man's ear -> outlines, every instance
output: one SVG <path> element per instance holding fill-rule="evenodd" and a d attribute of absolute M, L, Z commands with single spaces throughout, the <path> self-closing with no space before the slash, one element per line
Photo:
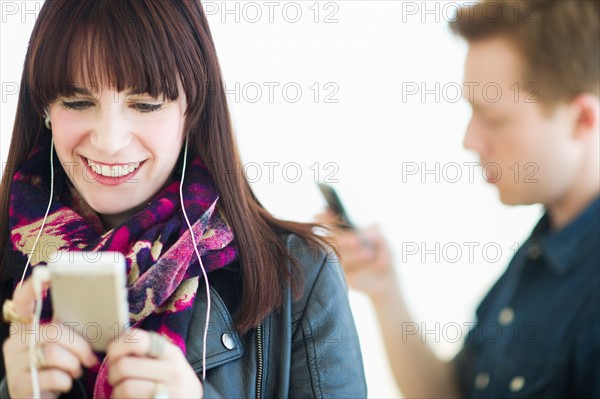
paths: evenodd
<path fill-rule="evenodd" d="M 574 139 L 583 141 L 587 141 L 595 135 L 599 135 L 600 125 L 600 99 L 598 96 L 588 93 L 584 93 L 574 97 L 571 101 L 571 106 L 573 107 L 575 114 Z"/>

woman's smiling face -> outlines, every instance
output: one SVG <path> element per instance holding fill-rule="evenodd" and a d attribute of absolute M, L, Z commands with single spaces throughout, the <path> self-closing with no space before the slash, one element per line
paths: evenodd
<path fill-rule="evenodd" d="M 179 98 L 173 101 L 127 90 L 119 92 L 107 86 L 81 86 L 72 97 L 58 97 L 48 108 L 56 153 L 66 173 L 76 189 L 90 207 L 100 215 L 106 227 L 111 228 L 125 220 L 147 204 L 163 187 L 173 172 L 185 138 L 184 132 L 186 103 L 185 93 L 178 80 Z"/>

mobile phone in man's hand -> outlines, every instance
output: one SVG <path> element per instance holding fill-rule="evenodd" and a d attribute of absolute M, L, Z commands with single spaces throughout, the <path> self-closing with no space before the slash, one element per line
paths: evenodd
<path fill-rule="evenodd" d="M 334 212 L 340 219 L 341 223 L 340 227 L 347 228 L 352 230 L 356 230 L 356 226 L 351 222 L 345 209 L 334 188 L 330 185 L 323 183 L 317 183 L 319 188 L 332 212 Z"/>

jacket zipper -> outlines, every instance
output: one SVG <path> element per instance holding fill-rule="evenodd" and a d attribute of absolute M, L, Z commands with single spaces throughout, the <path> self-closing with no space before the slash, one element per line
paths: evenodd
<path fill-rule="evenodd" d="M 262 336 L 262 326 L 260 323 L 257 327 L 257 346 L 258 364 L 258 368 L 256 388 L 256 398 L 259 399 L 261 398 L 262 381 L 263 367 L 263 359 Z"/>

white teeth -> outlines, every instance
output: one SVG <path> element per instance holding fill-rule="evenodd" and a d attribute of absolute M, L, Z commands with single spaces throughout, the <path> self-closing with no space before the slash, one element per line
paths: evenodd
<path fill-rule="evenodd" d="M 87 160 L 89 167 L 96 173 L 108 177 L 122 177 L 127 175 L 133 172 L 139 167 L 140 163 L 134 162 L 126 164 L 109 166 L 107 165 L 102 165 L 95 163 L 89 159 Z"/>

